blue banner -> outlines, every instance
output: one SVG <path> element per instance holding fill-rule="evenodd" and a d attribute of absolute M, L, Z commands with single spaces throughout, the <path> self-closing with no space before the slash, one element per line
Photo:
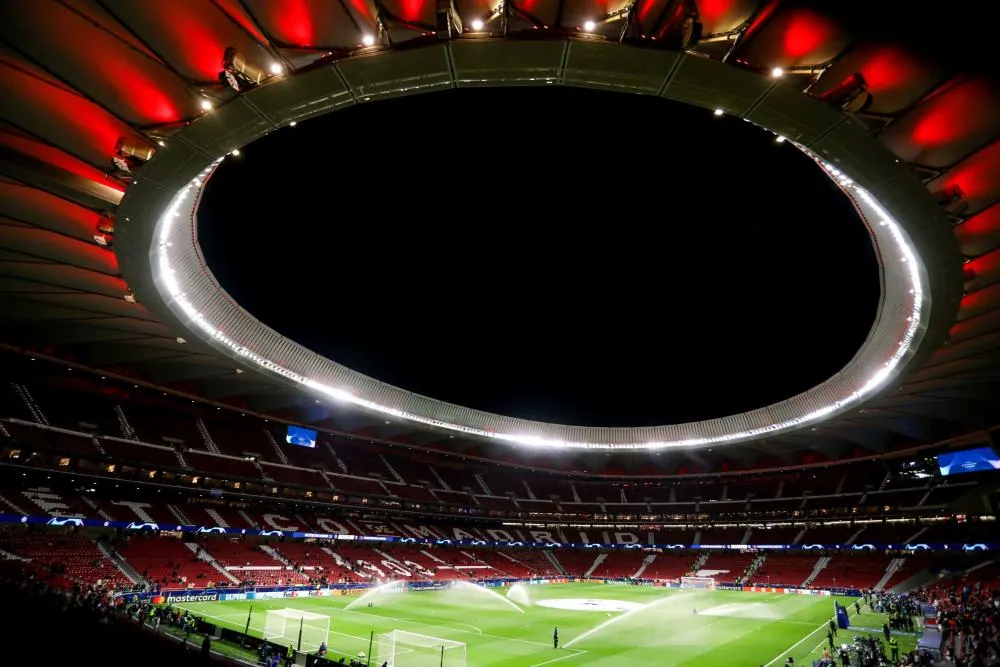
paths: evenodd
<path fill-rule="evenodd" d="M 850 627 L 850 621 L 847 609 L 836 601 L 835 602 L 835 609 L 837 624 L 840 629 L 846 629 Z"/>
<path fill-rule="evenodd" d="M 908 551 L 912 552 L 927 551 L 969 552 L 1000 551 L 1000 543 L 922 543 L 900 544 L 876 543 L 852 544 L 820 544 L 816 543 L 783 545 L 779 544 L 662 544 L 644 545 L 632 543 L 624 544 L 572 543 L 465 539 L 422 538 L 394 536 L 377 536 L 273 530 L 243 529 L 230 527 L 186 525 L 145 522 L 131 522 L 65 517 L 0 514 L 0 523 L 95 528 L 107 528 L 136 531 L 167 531 L 208 535 L 239 535 L 301 539 L 319 539 L 379 543 L 425 544 L 439 546 L 521 548 L 560 548 L 622 550 L 638 550 L 655 553 L 671 550 L 720 550 L 753 552 L 758 551 L 793 550 Z"/>

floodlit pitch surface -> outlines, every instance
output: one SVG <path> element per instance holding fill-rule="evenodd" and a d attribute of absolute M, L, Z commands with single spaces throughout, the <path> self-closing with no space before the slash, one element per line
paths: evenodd
<path fill-rule="evenodd" d="M 563 667 L 590 665 L 605 667 L 642 665 L 720 667 L 781 665 L 790 654 L 797 664 L 811 664 L 810 658 L 818 658 L 826 644 L 826 624 L 833 616 L 833 599 L 852 605 L 855 599 L 725 591 L 687 590 L 600 584 L 555 584 L 519 587 L 511 596 L 525 612 L 519 612 L 495 596 L 467 590 L 380 593 L 367 597 L 294 598 L 277 600 L 197 603 L 178 605 L 214 623 L 242 631 L 252 604 L 250 634 L 260 637 L 262 633 L 267 609 L 294 609 L 330 615 L 329 657 L 352 657 L 369 650 L 369 637 L 397 629 L 467 643 L 469 666 L 536 667 L 553 664 Z M 884 617 L 863 612 L 855 624 L 879 629 Z M 900 650 L 911 650 L 916 640 L 900 637 Z M 559 626 L 560 649 L 552 649 L 553 627 Z M 852 641 L 854 633 L 841 631 L 837 642 Z M 491 589 L 505 595 L 509 589 Z M 406 667 L 401 658 L 397 667 Z"/>

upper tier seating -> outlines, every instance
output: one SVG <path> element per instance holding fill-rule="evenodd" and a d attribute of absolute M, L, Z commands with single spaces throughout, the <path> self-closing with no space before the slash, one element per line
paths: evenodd
<path fill-rule="evenodd" d="M 179 444 L 192 448 L 200 448 L 204 446 L 204 441 L 196 426 L 200 411 L 195 412 L 184 406 L 178 405 L 168 410 L 161 406 L 152 406 L 140 403 L 132 402 L 120 408 L 139 440 L 151 444 Z"/>
<path fill-rule="evenodd" d="M 83 430 L 75 435 L 12 422 L 4 426 L 9 458 L 17 463 L 133 479 L 157 480 L 274 495 L 288 493 L 295 497 L 336 492 L 341 502 L 404 506 L 417 509 L 527 520 L 563 513 L 567 521 L 612 521 L 633 523 L 646 513 L 672 515 L 696 512 L 734 521 L 753 519 L 742 512 L 772 521 L 861 516 L 859 508 L 876 512 L 883 506 L 908 510 L 938 507 L 974 490 L 974 483 L 910 478 L 894 473 L 897 461 L 876 459 L 820 467 L 711 476 L 689 475 L 649 480 L 561 478 L 552 473 L 467 460 L 400 444 L 371 443 L 362 436 L 321 435 L 316 448 L 293 447 L 284 442 L 282 426 L 249 414 L 243 417 L 127 384 L 100 382 L 82 374 L 71 374 L 61 379 L 44 376 L 27 388 L 42 412 L 27 409 L 20 383 L 16 392 L 7 382 L 0 392 L 0 414 L 32 422 L 44 413 L 52 425 Z M 747 534 L 732 539 L 713 530 L 699 537 L 705 543 L 741 543 Z M 843 543 L 858 530 L 835 540 L 807 533 L 802 540 L 815 543 Z M 885 532 L 878 541 L 904 542 L 918 533 Z M 758 530 L 748 538 L 753 542 L 789 541 L 789 537 L 765 540 Z M 96 444 L 89 432 L 102 436 Z"/>

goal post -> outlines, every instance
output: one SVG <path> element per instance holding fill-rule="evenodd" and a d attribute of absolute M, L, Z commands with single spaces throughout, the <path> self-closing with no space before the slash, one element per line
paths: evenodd
<path fill-rule="evenodd" d="M 714 590 L 716 586 L 716 580 L 711 577 L 698 577 L 681 577 L 680 582 L 681 588 L 696 588 Z"/>
<path fill-rule="evenodd" d="M 321 644 L 328 641 L 330 629 L 330 616 L 294 609 L 286 608 L 267 610 L 263 632 L 264 639 L 280 645 L 294 647 L 297 651 L 312 652 L 316 651 Z"/>
<path fill-rule="evenodd" d="M 379 635 L 374 664 L 379 666 L 386 664 L 390 667 L 465 667 L 467 656 L 466 643 L 398 630 Z"/>

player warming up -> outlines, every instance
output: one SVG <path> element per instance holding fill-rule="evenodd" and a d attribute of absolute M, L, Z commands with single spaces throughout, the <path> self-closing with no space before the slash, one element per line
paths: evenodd
<path fill-rule="evenodd" d="M 558 627 L 554 627 L 553 638 L 553 645 L 554 649 L 558 649 L 559 640 Z"/>

